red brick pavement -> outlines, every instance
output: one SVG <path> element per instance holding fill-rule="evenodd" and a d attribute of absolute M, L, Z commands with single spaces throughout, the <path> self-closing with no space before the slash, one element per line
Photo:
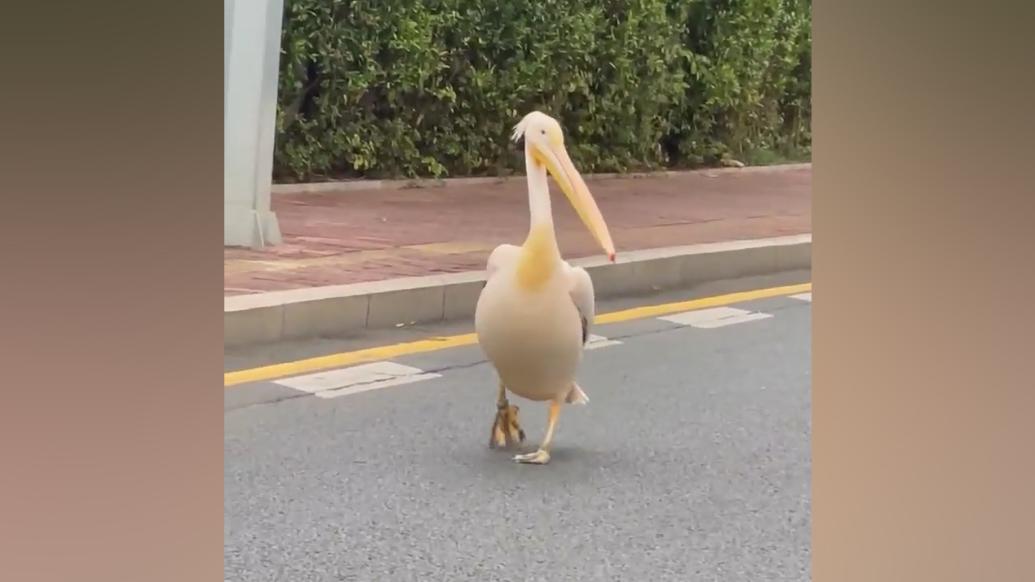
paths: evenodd
<path fill-rule="evenodd" d="M 481 184 L 419 189 L 391 189 L 311 194 L 275 194 L 272 201 L 284 239 L 283 244 L 260 251 L 229 248 L 224 250 L 224 294 L 228 295 L 482 269 L 493 247 L 504 242 L 520 244 L 528 227 L 527 190 L 523 179 L 496 184 Z M 618 252 L 650 248 L 811 232 L 811 166 L 701 172 L 655 177 L 591 180 L 587 181 L 610 228 Z M 553 211 L 561 249 L 567 259 L 600 253 L 564 197 L 554 197 Z"/>

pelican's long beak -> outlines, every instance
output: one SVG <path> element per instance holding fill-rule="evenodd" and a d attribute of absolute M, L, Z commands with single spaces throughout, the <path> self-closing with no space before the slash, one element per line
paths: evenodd
<path fill-rule="evenodd" d="M 580 174 L 576 169 L 562 143 L 551 143 L 544 146 L 537 145 L 532 151 L 536 160 L 543 164 L 561 188 L 585 225 L 612 262 L 615 260 L 615 249 L 606 223 L 592 195 Z"/>

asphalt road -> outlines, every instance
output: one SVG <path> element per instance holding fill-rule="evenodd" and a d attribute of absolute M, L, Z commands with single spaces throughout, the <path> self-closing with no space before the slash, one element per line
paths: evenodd
<path fill-rule="evenodd" d="M 732 325 L 696 327 L 655 318 L 601 326 L 593 331 L 617 342 L 588 351 L 578 380 L 592 400 L 588 406 L 563 408 L 549 466 L 520 465 L 510 459 L 515 451 L 490 450 L 486 445 L 495 410 L 496 378 L 476 347 L 464 347 L 394 359 L 432 377 L 411 383 L 324 398 L 272 383 L 232 387 L 225 414 L 225 578 L 231 582 L 535 580 L 712 581 L 810 580 L 810 302 L 782 296 L 731 306 L 767 316 L 751 317 Z M 547 406 L 512 398 L 520 407 L 529 452 L 543 436 Z"/>

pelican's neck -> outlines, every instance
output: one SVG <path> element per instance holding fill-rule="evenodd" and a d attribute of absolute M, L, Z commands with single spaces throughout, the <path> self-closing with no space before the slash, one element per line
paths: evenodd
<path fill-rule="evenodd" d="M 546 169 L 532 157 L 531 153 L 526 150 L 525 159 L 526 165 L 527 183 L 529 194 L 530 222 L 530 233 L 538 228 L 547 229 L 553 233 L 553 220 L 547 173 Z"/>
<path fill-rule="evenodd" d="M 518 270 L 519 279 L 524 287 L 531 288 L 538 287 L 550 277 L 561 258 L 554 231 L 551 204 L 547 174 L 545 167 L 535 161 L 526 147 L 525 155 L 527 182 L 529 193 L 530 225 L 528 235 L 523 245 Z"/>

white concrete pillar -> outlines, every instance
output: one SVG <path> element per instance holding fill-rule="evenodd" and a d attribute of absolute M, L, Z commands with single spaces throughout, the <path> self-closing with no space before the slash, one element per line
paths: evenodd
<path fill-rule="evenodd" d="M 282 242 L 277 219 L 270 206 L 270 198 L 281 32 L 283 13 L 283 0 L 224 0 L 224 245 L 256 248 Z"/>

